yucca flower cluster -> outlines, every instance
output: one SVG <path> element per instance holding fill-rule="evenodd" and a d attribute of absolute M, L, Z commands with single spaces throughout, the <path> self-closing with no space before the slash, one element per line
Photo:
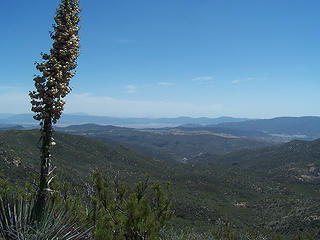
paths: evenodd
<path fill-rule="evenodd" d="M 28 93 L 31 98 L 32 110 L 36 114 L 33 118 L 39 121 L 42 127 L 45 119 L 51 119 L 54 125 L 60 117 L 64 109 L 65 101 L 64 99 L 71 90 L 69 83 L 71 79 L 75 74 L 75 69 L 77 65 L 76 61 L 79 54 L 79 35 L 78 37 L 79 28 L 78 24 L 80 20 L 78 0 L 63 0 L 57 9 L 57 13 L 54 19 L 56 24 L 53 25 L 54 31 L 50 33 L 50 37 L 54 42 L 49 54 L 42 54 L 42 63 L 36 63 L 36 67 L 43 75 L 37 75 L 33 78 L 36 90 Z"/>

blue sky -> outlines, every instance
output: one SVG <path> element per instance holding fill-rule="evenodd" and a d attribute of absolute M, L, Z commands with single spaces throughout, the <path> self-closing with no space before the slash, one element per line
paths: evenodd
<path fill-rule="evenodd" d="M 73 90 L 67 98 L 65 113 L 81 112 L 98 115 L 129 117 L 149 117 L 202 116 L 213 117 L 226 116 L 260 118 L 268 118 L 282 116 L 320 115 L 320 30 L 320 2 L 316 0 L 140 0 L 82 0 L 81 41 L 81 53 L 78 63 L 78 73 L 72 81 Z M 58 0 L 10 1 L 6 0 L 1 3 L 0 23 L 1 27 L 0 62 L 1 69 L 0 84 L 0 113 L 22 113 L 31 112 L 27 92 L 33 89 L 32 75 L 36 73 L 34 62 L 40 60 L 40 52 L 48 52 L 52 44 L 49 35 Z"/>

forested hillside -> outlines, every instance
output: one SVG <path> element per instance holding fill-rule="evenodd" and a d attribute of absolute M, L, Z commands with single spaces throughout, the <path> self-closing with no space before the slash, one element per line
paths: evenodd
<path fill-rule="evenodd" d="M 138 129 L 109 126 L 103 126 L 91 124 L 85 125 L 74 125 L 63 128 L 57 128 L 57 131 L 88 136 L 98 139 L 108 144 L 114 145 L 121 144 L 133 149 L 138 152 L 156 158 L 181 161 L 187 161 L 200 155 L 208 153 L 216 155 L 224 154 L 243 149 L 254 149 L 272 145 L 280 141 L 271 138 L 240 136 L 224 129 L 220 129 L 216 131 L 211 131 L 194 128 L 175 128 L 153 129 Z"/>
<path fill-rule="evenodd" d="M 239 155 L 239 165 L 229 164 L 235 161 L 236 157 L 225 156 L 225 165 L 220 166 L 211 162 L 198 162 L 184 163 L 162 160 L 156 160 L 136 153 L 123 146 L 109 146 L 97 140 L 82 136 L 56 133 L 57 147 L 54 148 L 54 155 L 53 162 L 58 168 L 60 178 L 70 181 L 75 186 L 83 185 L 94 168 L 104 168 L 112 172 L 119 172 L 122 180 L 128 183 L 132 183 L 144 173 L 149 173 L 152 181 L 171 182 L 173 191 L 175 216 L 174 226 L 189 226 L 208 230 L 220 219 L 231 222 L 239 227 L 249 226 L 260 231 L 272 231 L 283 234 L 293 234 L 299 229 L 316 233 L 319 226 L 319 221 L 317 217 L 320 213 L 316 210 L 320 207 L 319 186 L 312 181 L 312 175 L 317 180 L 318 165 L 308 165 L 316 158 L 318 153 L 316 145 L 319 141 L 309 142 L 294 142 L 278 146 L 252 151 L 256 154 L 245 157 L 239 153 L 233 155 Z M 7 179 L 11 182 L 20 183 L 31 178 L 33 173 L 38 170 L 38 159 L 39 151 L 36 146 L 39 139 L 37 130 L 30 131 L 8 131 L 0 133 L 0 162 L 2 171 Z M 300 158 L 294 151 L 287 155 L 286 164 L 309 167 L 301 169 L 300 175 L 306 175 L 311 176 L 300 179 L 292 173 L 297 171 L 279 167 L 279 163 L 274 165 L 277 155 L 282 158 L 285 153 L 279 154 L 280 149 L 289 149 L 291 145 L 298 149 L 305 149 L 308 153 L 304 159 Z M 276 152 L 268 168 L 264 167 L 267 162 L 264 153 L 272 151 Z M 247 163 L 242 159 L 251 159 L 250 163 L 255 162 L 254 166 L 246 165 L 242 169 L 242 164 Z"/>

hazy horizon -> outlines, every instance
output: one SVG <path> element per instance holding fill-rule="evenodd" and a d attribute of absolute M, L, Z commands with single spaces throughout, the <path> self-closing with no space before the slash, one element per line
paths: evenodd
<path fill-rule="evenodd" d="M 186 115 L 168 116 L 161 116 L 157 117 L 149 116 L 127 116 L 123 115 L 123 116 L 102 115 L 90 114 L 83 112 L 79 112 L 69 113 L 69 112 L 64 114 L 71 116 L 80 116 L 78 117 L 85 116 L 100 117 L 121 118 L 142 118 L 151 119 L 172 118 L 185 118 L 183 117 L 190 118 L 213 118 L 211 119 L 220 118 L 229 118 L 254 120 L 255 119 L 269 119 L 285 117 L 320 117 L 320 115 L 299 115 L 293 116 L 285 115 L 270 117 L 259 118 L 259 117 L 236 116 L 223 116 L 225 115 L 217 116 L 190 116 Z M 31 112 L 21 113 L 10 113 L 0 112 L 0 117 L 3 116 L 26 115 L 33 115 L 35 114 Z"/>
<path fill-rule="evenodd" d="M 72 91 L 68 97 L 64 113 L 83 112 L 94 115 L 102 115 L 118 117 L 170 117 L 185 116 L 198 117 L 202 116 L 211 117 L 227 116 L 251 118 L 270 118 L 284 116 L 305 116 L 320 115 L 319 109 L 316 103 L 320 102 L 320 67 L 320 49 L 317 45 L 320 41 L 319 1 L 311 0 L 306 3 L 301 1 L 255 1 L 251 0 L 237 1 L 180 1 L 174 0 L 152 1 L 109 1 L 95 0 L 93 1 L 81 1 L 82 15 L 80 36 L 81 52 L 76 76 L 71 81 Z M 32 77 L 36 72 L 34 61 L 41 61 L 39 52 L 48 52 L 52 43 L 49 36 L 57 1 L 46 1 L 36 0 L 31 2 L 20 0 L 3 2 L 0 24 L 3 30 L 0 48 L 1 53 L 0 112 L 15 113 L 29 113 L 31 106 L 27 91 L 34 90 Z"/>

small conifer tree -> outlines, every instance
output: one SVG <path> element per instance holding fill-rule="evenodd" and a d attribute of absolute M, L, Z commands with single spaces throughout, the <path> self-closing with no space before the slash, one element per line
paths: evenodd
<path fill-rule="evenodd" d="M 71 79 L 75 74 L 75 70 L 77 66 L 76 60 L 79 54 L 79 28 L 80 14 L 79 0 L 62 0 L 56 11 L 55 22 L 53 26 L 54 31 L 50 32 L 50 36 L 53 41 L 53 44 L 49 54 L 42 54 L 42 59 L 41 63 L 36 63 L 36 68 L 41 74 L 34 77 L 34 83 L 36 90 L 29 92 L 32 106 L 32 110 L 35 114 L 34 119 L 40 121 L 41 130 L 41 164 L 40 177 L 34 212 L 37 218 L 40 216 L 44 208 L 50 192 L 50 183 L 53 178 L 52 173 L 54 169 L 51 165 L 51 147 L 55 145 L 53 137 L 53 126 L 61 116 L 64 108 L 65 101 L 64 99 L 71 90 L 69 83 Z"/>

